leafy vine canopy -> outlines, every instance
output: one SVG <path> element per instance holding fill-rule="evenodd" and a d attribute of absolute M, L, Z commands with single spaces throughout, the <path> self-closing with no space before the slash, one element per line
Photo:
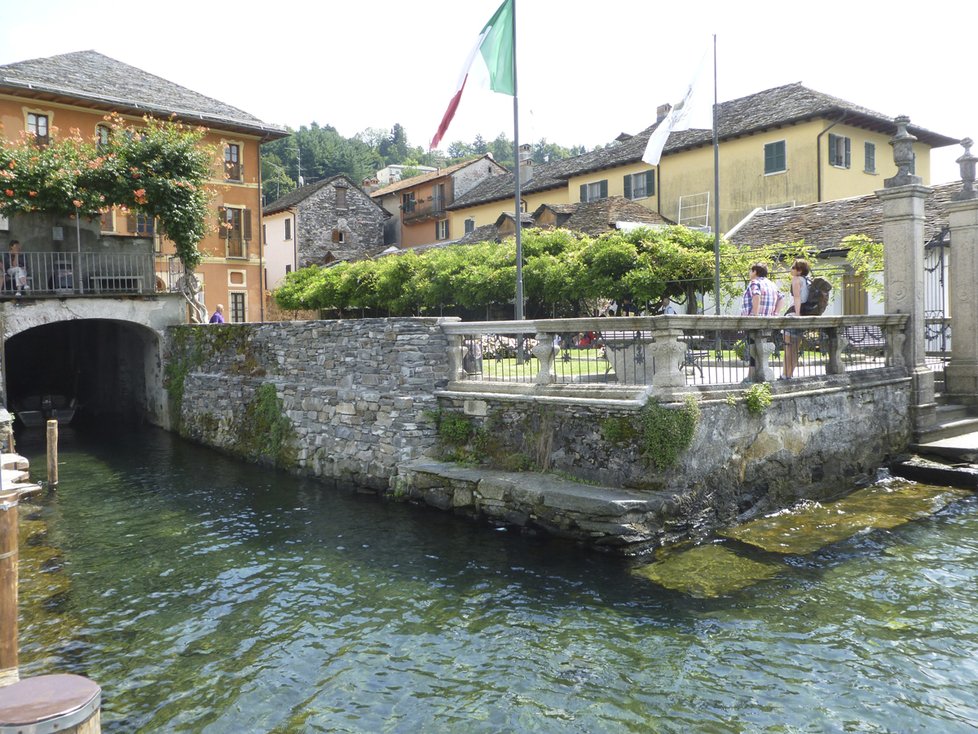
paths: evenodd
<path fill-rule="evenodd" d="M 99 140 L 85 140 L 75 128 L 69 136 L 53 138 L 47 145 L 38 145 L 33 136 L 26 135 L 19 141 L 0 141 L 0 215 L 46 213 L 61 216 L 85 216 L 93 219 L 114 206 L 156 218 L 160 232 L 175 244 L 177 254 L 186 267 L 194 269 L 202 259 L 198 245 L 207 232 L 210 196 L 206 184 L 213 174 L 216 149 L 202 142 L 207 130 L 172 121 L 145 117 L 141 126 L 131 125 L 115 114 L 104 118 L 108 133 Z"/>

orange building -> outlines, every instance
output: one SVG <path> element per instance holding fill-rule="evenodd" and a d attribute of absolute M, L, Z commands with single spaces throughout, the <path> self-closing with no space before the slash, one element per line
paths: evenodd
<path fill-rule="evenodd" d="M 260 167 L 260 144 L 288 135 L 283 129 L 263 122 L 246 112 L 95 52 L 83 51 L 0 66 L 0 121 L 4 138 L 15 140 L 28 133 L 42 143 L 73 130 L 96 141 L 110 132 L 104 117 L 113 112 L 136 125 L 147 115 L 207 128 L 203 143 L 218 150 L 210 183 L 214 216 L 199 247 L 204 257 L 195 272 L 201 284 L 205 308 L 210 313 L 218 303 L 223 304 L 228 321 L 259 321 L 263 316 Z M 184 269 L 176 258 L 173 244 L 156 233 L 153 221 L 112 211 L 103 216 L 100 227 L 103 238 L 153 241 L 158 290 L 174 289 Z M 41 241 L 34 247 L 48 250 Z"/>

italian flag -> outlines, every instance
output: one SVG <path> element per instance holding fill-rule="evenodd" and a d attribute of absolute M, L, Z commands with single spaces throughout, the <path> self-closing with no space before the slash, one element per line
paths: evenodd
<path fill-rule="evenodd" d="M 430 149 L 435 149 L 443 137 L 456 112 L 463 91 L 470 74 L 480 78 L 491 91 L 515 96 L 514 35 L 514 0 L 505 0 L 482 30 L 464 65 L 458 81 L 456 90 L 444 114 L 430 145 Z"/>

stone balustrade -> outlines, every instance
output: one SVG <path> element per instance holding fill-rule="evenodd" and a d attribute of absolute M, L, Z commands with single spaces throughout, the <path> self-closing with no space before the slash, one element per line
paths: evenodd
<path fill-rule="evenodd" d="M 794 376 L 802 378 L 905 366 L 903 348 L 907 315 L 894 314 L 869 316 L 758 317 L 691 315 L 446 323 L 441 327 L 449 339 L 453 382 L 486 382 L 516 386 L 590 385 L 651 387 L 652 394 L 665 397 L 694 385 L 716 386 L 776 380 L 784 371 L 784 331 L 789 330 L 800 343 L 801 356 Z"/>

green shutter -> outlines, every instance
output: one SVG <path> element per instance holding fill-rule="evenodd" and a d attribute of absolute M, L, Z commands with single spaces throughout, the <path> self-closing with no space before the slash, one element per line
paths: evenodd
<path fill-rule="evenodd" d="M 851 167 L 851 139 L 848 137 L 844 138 L 845 144 L 845 166 L 847 169 Z"/>
<path fill-rule="evenodd" d="M 624 197 L 628 199 L 632 198 L 632 175 L 625 175 L 623 183 L 624 185 Z"/>
<path fill-rule="evenodd" d="M 583 183 L 580 187 L 580 202 L 587 202 L 587 185 Z"/>
<path fill-rule="evenodd" d="M 600 193 L 600 198 L 603 199 L 607 198 L 608 194 L 608 182 L 605 178 L 605 180 L 600 181 L 599 185 Z"/>
<path fill-rule="evenodd" d="M 655 196 L 655 174 L 654 170 L 650 170 L 645 173 L 646 179 L 646 196 Z"/>

